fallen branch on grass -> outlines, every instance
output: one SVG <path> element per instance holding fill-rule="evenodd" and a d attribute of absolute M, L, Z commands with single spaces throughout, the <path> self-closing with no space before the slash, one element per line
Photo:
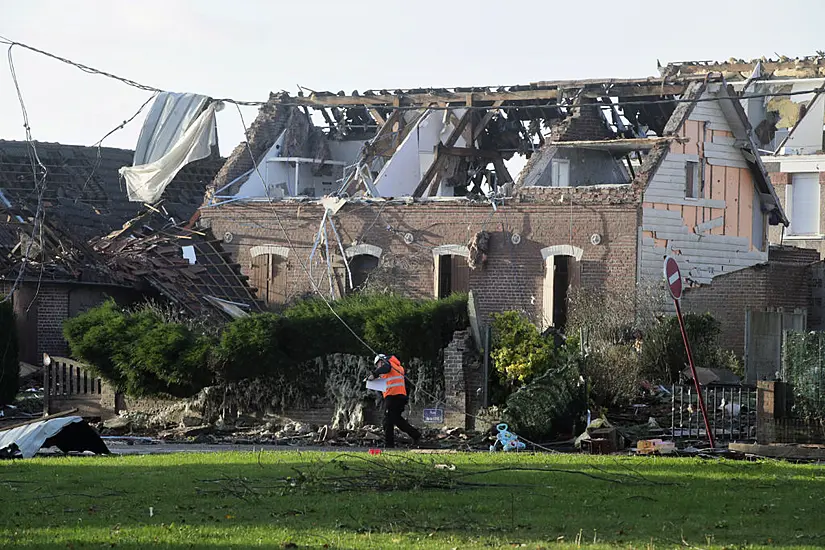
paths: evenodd
<path fill-rule="evenodd" d="M 277 485 L 262 485 L 246 478 L 224 478 L 200 481 L 217 484 L 219 489 L 213 491 L 198 489 L 199 493 L 225 494 L 243 500 L 260 497 L 268 490 L 294 490 L 327 492 L 445 490 L 492 488 L 508 488 L 531 489 L 548 486 L 546 482 L 518 483 L 483 481 L 478 477 L 492 474 L 515 473 L 533 473 L 563 475 L 576 475 L 603 482 L 628 485 L 661 485 L 665 484 L 649 480 L 637 473 L 613 473 L 601 468 L 594 468 L 598 473 L 569 468 L 518 466 L 504 466 L 480 470 L 457 470 L 454 465 L 436 463 L 434 459 L 426 461 L 412 457 L 393 455 L 385 455 L 377 458 L 345 453 L 336 456 L 330 460 L 316 460 L 302 468 L 293 468 L 295 475 L 281 479 Z"/>

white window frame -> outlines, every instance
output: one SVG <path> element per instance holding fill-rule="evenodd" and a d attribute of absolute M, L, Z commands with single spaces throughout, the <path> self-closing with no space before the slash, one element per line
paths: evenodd
<path fill-rule="evenodd" d="M 553 159 L 551 163 L 551 185 L 555 187 L 570 187 L 570 163 L 569 159 Z"/>
<path fill-rule="evenodd" d="M 703 191 L 702 164 L 697 161 L 686 161 L 685 166 L 685 197 L 689 199 L 699 199 L 703 198 Z M 690 182 L 691 176 L 693 181 Z"/>
<path fill-rule="evenodd" d="M 787 236 L 801 238 L 821 238 L 821 186 L 818 172 L 801 172 L 791 174 L 791 183 L 786 186 L 786 199 L 787 213 L 790 220 L 790 225 L 787 230 Z M 812 216 L 814 220 L 799 220 L 799 209 L 794 206 L 797 201 L 802 201 L 811 208 L 806 213 Z M 800 192 L 804 192 L 804 196 L 800 197 Z M 806 187 L 803 189 L 803 182 Z"/>

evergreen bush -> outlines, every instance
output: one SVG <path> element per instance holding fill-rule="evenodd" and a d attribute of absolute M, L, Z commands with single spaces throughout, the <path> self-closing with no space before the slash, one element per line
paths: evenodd
<path fill-rule="evenodd" d="M 15 317 L 11 300 L 0 302 L 0 406 L 13 403 L 18 392 L 19 380 L 18 338 L 15 321 Z"/>
<path fill-rule="evenodd" d="M 309 299 L 287 309 L 281 314 L 265 313 L 252 315 L 229 322 L 219 337 L 213 338 L 209 331 L 198 329 L 198 324 L 170 318 L 155 306 L 146 306 L 130 311 L 122 311 L 111 301 L 65 322 L 64 332 L 73 356 L 85 362 L 120 389 L 132 395 L 170 394 L 177 396 L 191 395 L 215 381 L 228 383 L 265 377 L 276 388 L 287 388 L 279 402 L 297 404 L 325 395 L 324 375 L 316 360 L 336 354 L 367 356 L 371 353 L 337 318 L 321 299 Z M 468 327 L 466 295 L 455 295 L 443 300 L 414 300 L 391 295 L 373 295 L 355 294 L 332 303 L 336 313 L 376 351 L 398 356 L 405 365 L 415 358 L 422 362 L 421 375 L 431 379 L 441 351 L 451 341 L 454 332 Z"/>

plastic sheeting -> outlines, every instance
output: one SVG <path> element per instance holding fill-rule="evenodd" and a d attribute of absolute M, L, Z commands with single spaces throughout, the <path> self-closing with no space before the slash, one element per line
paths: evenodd
<path fill-rule="evenodd" d="M 218 103 L 212 103 L 191 123 L 164 155 L 151 163 L 121 168 L 119 172 L 126 182 L 127 192 L 130 201 L 149 203 L 157 202 L 165 189 L 183 167 L 192 162 L 206 158 L 211 154 L 212 146 L 216 144 L 215 114 L 218 108 Z"/>
<path fill-rule="evenodd" d="M 78 415 L 47 420 L 26 425 L 0 432 L 0 453 L 11 450 L 14 445 L 18 451 L 11 455 L 26 458 L 32 458 L 48 442 L 67 452 L 75 450 L 89 450 L 96 453 L 105 453 L 109 452 L 99 435 Z M 61 432 L 68 437 L 61 437 Z"/>
<path fill-rule="evenodd" d="M 135 150 L 133 166 L 153 163 L 167 154 L 200 113 L 204 110 L 209 98 L 205 96 L 188 93 L 181 93 L 163 92 L 157 96 L 144 122 Z"/>

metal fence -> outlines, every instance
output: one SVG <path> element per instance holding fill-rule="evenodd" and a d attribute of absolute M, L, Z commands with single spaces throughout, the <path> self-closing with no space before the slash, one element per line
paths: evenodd
<path fill-rule="evenodd" d="M 706 386 L 703 390 L 710 428 L 716 441 L 750 441 L 756 439 L 757 393 L 755 388 L 747 386 Z M 696 392 L 693 386 L 673 385 L 672 390 L 671 430 L 674 439 L 703 439 L 707 436 Z"/>

